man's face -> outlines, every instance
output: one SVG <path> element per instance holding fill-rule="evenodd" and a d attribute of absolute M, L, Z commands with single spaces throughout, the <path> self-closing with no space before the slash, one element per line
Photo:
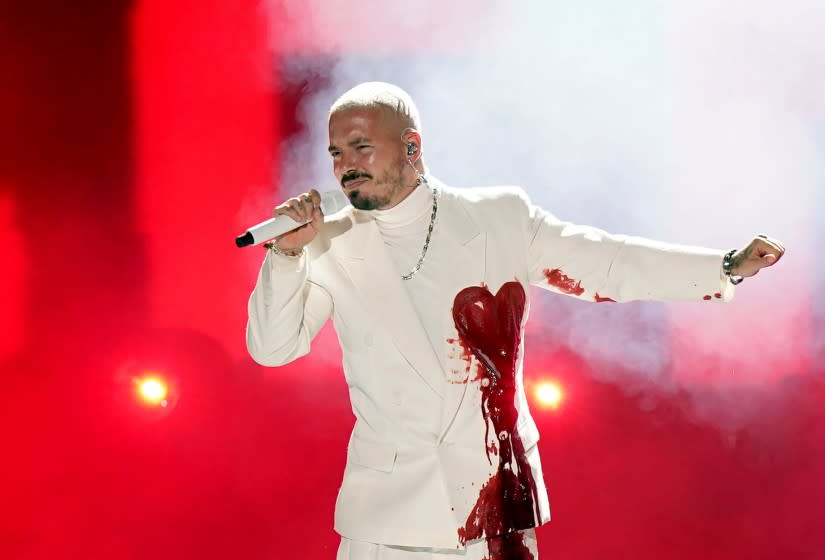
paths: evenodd
<path fill-rule="evenodd" d="M 404 198 L 405 172 L 406 162 L 401 130 L 398 121 L 389 111 L 376 108 L 354 108 L 339 111 L 331 115 L 329 122 L 329 152 L 333 159 L 334 174 L 354 207 L 363 210 L 385 209 L 393 207 Z"/>

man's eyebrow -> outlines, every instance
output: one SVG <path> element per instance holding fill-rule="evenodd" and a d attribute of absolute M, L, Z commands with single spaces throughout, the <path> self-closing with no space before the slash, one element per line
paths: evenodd
<path fill-rule="evenodd" d="M 348 143 L 349 146 L 355 146 L 362 143 L 369 143 L 370 139 L 362 136 Z"/>
<path fill-rule="evenodd" d="M 363 143 L 369 143 L 372 141 L 366 137 L 359 137 L 347 143 L 348 146 L 356 146 Z M 336 145 L 331 145 L 327 148 L 329 152 L 337 151 L 338 149 Z"/>

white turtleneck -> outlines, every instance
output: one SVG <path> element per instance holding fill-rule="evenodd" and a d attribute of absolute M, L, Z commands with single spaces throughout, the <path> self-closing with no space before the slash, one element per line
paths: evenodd
<path fill-rule="evenodd" d="M 433 191 L 426 183 L 417 187 L 402 201 L 392 208 L 385 210 L 376 210 L 371 212 L 399 277 L 409 273 L 415 266 L 421 255 L 431 219 L 433 206 Z M 440 310 L 441 296 L 438 284 L 438 270 L 444 265 L 442 252 L 438 249 L 437 236 L 437 217 L 436 226 L 431 237 L 429 248 L 419 271 L 409 280 L 400 280 L 404 285 L 421 322 L 441 363 L 445 366 L 445 358 L 442 351 L 445 343 L 443 329 L 443 315 Z"/>
<path fill-rule="evenodd" d="M 425 183 L 414 189 L 405 199 L 391 209 L 385 210 L 376 210 L 371 213 L 374 218 L 385 244 L 390 250 L 391 257 L 400 275 L 409 273 L 418 261 L 425 241 L 432 212 L 432 191 Z"/>

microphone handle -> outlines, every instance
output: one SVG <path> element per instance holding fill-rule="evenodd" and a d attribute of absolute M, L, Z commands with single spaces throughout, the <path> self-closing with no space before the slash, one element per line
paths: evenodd
<path fill-rule="evenodd" d="M 295 221 L 287 215 L 280 215 L 255 225 L 248 230 L 243 235 L 236 238 L 236 245 L 239 247 L 250 245 L 256 245 L 273 238 L 298 228 L 304 224 Z M 238 243 L 241 240 L 248 241 L 243 244 Z"/>
<path fill-rule="evenodd" d="M 253 245 L 257 245 L 275 237 L 282 235 L 304 225 L 285 215 L 279 215 L 251 227 L 243 234 L 237 237 L 235 241 L 238 248 Z M 335 213 L 348 204 L 348 198 L 340 191 L 330 191 L 321 194 L 321 210 L 325 215 Z"/>

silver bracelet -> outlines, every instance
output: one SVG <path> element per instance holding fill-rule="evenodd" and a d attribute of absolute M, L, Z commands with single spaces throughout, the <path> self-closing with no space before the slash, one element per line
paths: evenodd
<path fill-rule="evenodd" d="M 299 249 L 280 249 L 275 241 L 269 241 L 263 244 L 264 248 L 270 251 L 275 254 L 280 255 L 291 257 L 299 257 L 303 255 L 306 250 L 302 247 Z"/>
<path fill-rule="evenodd" d="M 740 283 L 744 280 L 744 276 L 734 275 L 732 274 L 733 262 L 733 256 L 737 251 L 737 249 L 732 249 L 725 254 L 723 258 L 723 263 L 722 263 L 724 275 L 728 277 L 729 281 L 734 285 L 738 285 Z"/>

